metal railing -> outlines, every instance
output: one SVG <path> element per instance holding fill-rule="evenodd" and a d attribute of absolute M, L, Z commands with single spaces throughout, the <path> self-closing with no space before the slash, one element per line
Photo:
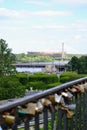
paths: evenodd
<path fill-rule="evenodd" d="M 22 98 L 0 105 L 0 124 L 1 130 L 10 130 L 8 129 L 15 130 L 19 130 L 17 129 L 26 130 L 87 130 L 87 77 L 73 81 L 69 82 L 44 91 L 39 93 L 33 94 L 35 95 L 26 96 Z"/>

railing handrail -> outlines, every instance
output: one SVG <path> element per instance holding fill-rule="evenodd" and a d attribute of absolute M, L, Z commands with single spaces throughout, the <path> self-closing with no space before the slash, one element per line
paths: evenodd
<path fill-rule="evenodd" d="M 87 81 L 87 77 L 83 77 L 85 78 L 82 78 L 72 81 L 65 83 L 61 85 L 59 85 L 53 88 L 43 91 L 39 93 L 33 94 L 35 95 L 26 96 L 24 97 L 11 102 L 7 102 L 7 103 L 0 105 L 0 112 L 2 112 L 8 109 L 10 109 L 18 106 L 21 105 L 25 104 L 32 101 L 32 102 L 39 99 L 44 97 L 48 95 L 50 95 L 57 92 L 58 91 L 66 88 L 71 87 L 76 84 L 77 84 Z"/>

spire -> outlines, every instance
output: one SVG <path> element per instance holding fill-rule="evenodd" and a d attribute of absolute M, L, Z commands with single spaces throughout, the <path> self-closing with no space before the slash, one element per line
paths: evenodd
<path fill-rule="evenodd" d="M 62 62 L 64 59 L 64 43 L 62 43 Z"/>

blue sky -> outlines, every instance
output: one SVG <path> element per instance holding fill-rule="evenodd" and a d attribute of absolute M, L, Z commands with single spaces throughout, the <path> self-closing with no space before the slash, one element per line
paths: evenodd
<path fill-rule="evenodd" d="M 0 38 L 3 38 L 8 43 L 8 47 L 11 48 L 14 53 L 26 53 L 29 51 L 45 51 L 58 52 L 62 50 L 62 43 L 64 43 L 64 48 L 66 53 L 78 53 L 87 54 L 87 0 L 36 0 L 0 0 Z"/>

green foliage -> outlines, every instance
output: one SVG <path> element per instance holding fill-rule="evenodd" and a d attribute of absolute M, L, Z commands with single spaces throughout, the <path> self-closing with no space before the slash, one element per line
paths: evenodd
<path fill-rule="evenodd" d="M 54 82 L 56 83 L 52 83 L 47 85 L 47 89 L 49 89 L 57 86 L 61 84 L 60 82 Z"/>
<path fill-rule="evenodd" d="M 36 73 L 31 75 L 30 75 L 28 80 L 29 80 L 26 86 L 28 90 L 29 89 L 31 88 L 29 87 L 33 87 L 33 89 L 41 90 L 45 90 L 46 89 L 51 88 L 58 85 L 58 79 L 57 75 L 53 74 L 48 75 L 50 74 L 39 73 Z"/>
<path fill-rule="evenodd" d="M 26 86 L 27 89 L 30 89 L 31 86 L 33 89 L 33 90 L 37 90 L 35 89 L 40 90 L 45 90 L 47 85 L 43 82 L 41 81 L 37 81 L 33 82 L 28 82 Z"/>
<path fill-rule="evenodd" d="M 0 40 L 0 76 L 10 75 L 15 73 L 16 71 L 15 67 L 12 65 L 15 61 L 16 59 L 15 60 L 15 56 L 12 52 L 11 54 L 11 49 L 8 48 L 8 45 L 5 40 L 1 39 Z"/>
<path fill-rule="evenodd" d="M 6 99 L 18 97 L 24 96 L 25 92 L 25 88 L 19 81 L 15 76 L 5 76 L 1 78 L 0 79 L 0 83 L 1 81 L 0 86 L 0 101 L 2 99 Z"/>
<path fill-rule="evenodd" d="M 79 73 L 80 74 L 87 74 L 87 56 L 82 56 L 78 58 L 76 56 L 72 57 L 72 58 L 68 64 L 68 70 L 71 71 L 69 70 L 74 71 L 75 71 Z"/>
<path fill-rule="evenodd" d="M 81 77 L 80 74 L 79 76 L 77 72 L 65 72 L 61 74 L 60 77 L 60 82 L 63 83 L 77 79 Z"/>
<path fill-rule="evenodd" d="M 41 81 L 47 84 L 52 83 L 58 82 L 58 78 L 56 74 L 47 74 L 37 73 L 29 76 L 29 80 L 30 82 L 34 81 L 32 82 L 37 81 Z"/>
<path fill-rule="evenodd" d="M 26 85 L 28 81 L 28 77 L 29 78 L 27 74 L 23 73 L 17 73 L 16 76 L 19 80 L 19 81 L 22 85 Z"/>
<path fill-rule="evenodd" d="M 26 54 L 22 53 L 20 54 L 16 54 L 16 60 L 19 62 L 51 62 L 52 60 L 52 56 L 48 55 L 40 54 Z"/>

